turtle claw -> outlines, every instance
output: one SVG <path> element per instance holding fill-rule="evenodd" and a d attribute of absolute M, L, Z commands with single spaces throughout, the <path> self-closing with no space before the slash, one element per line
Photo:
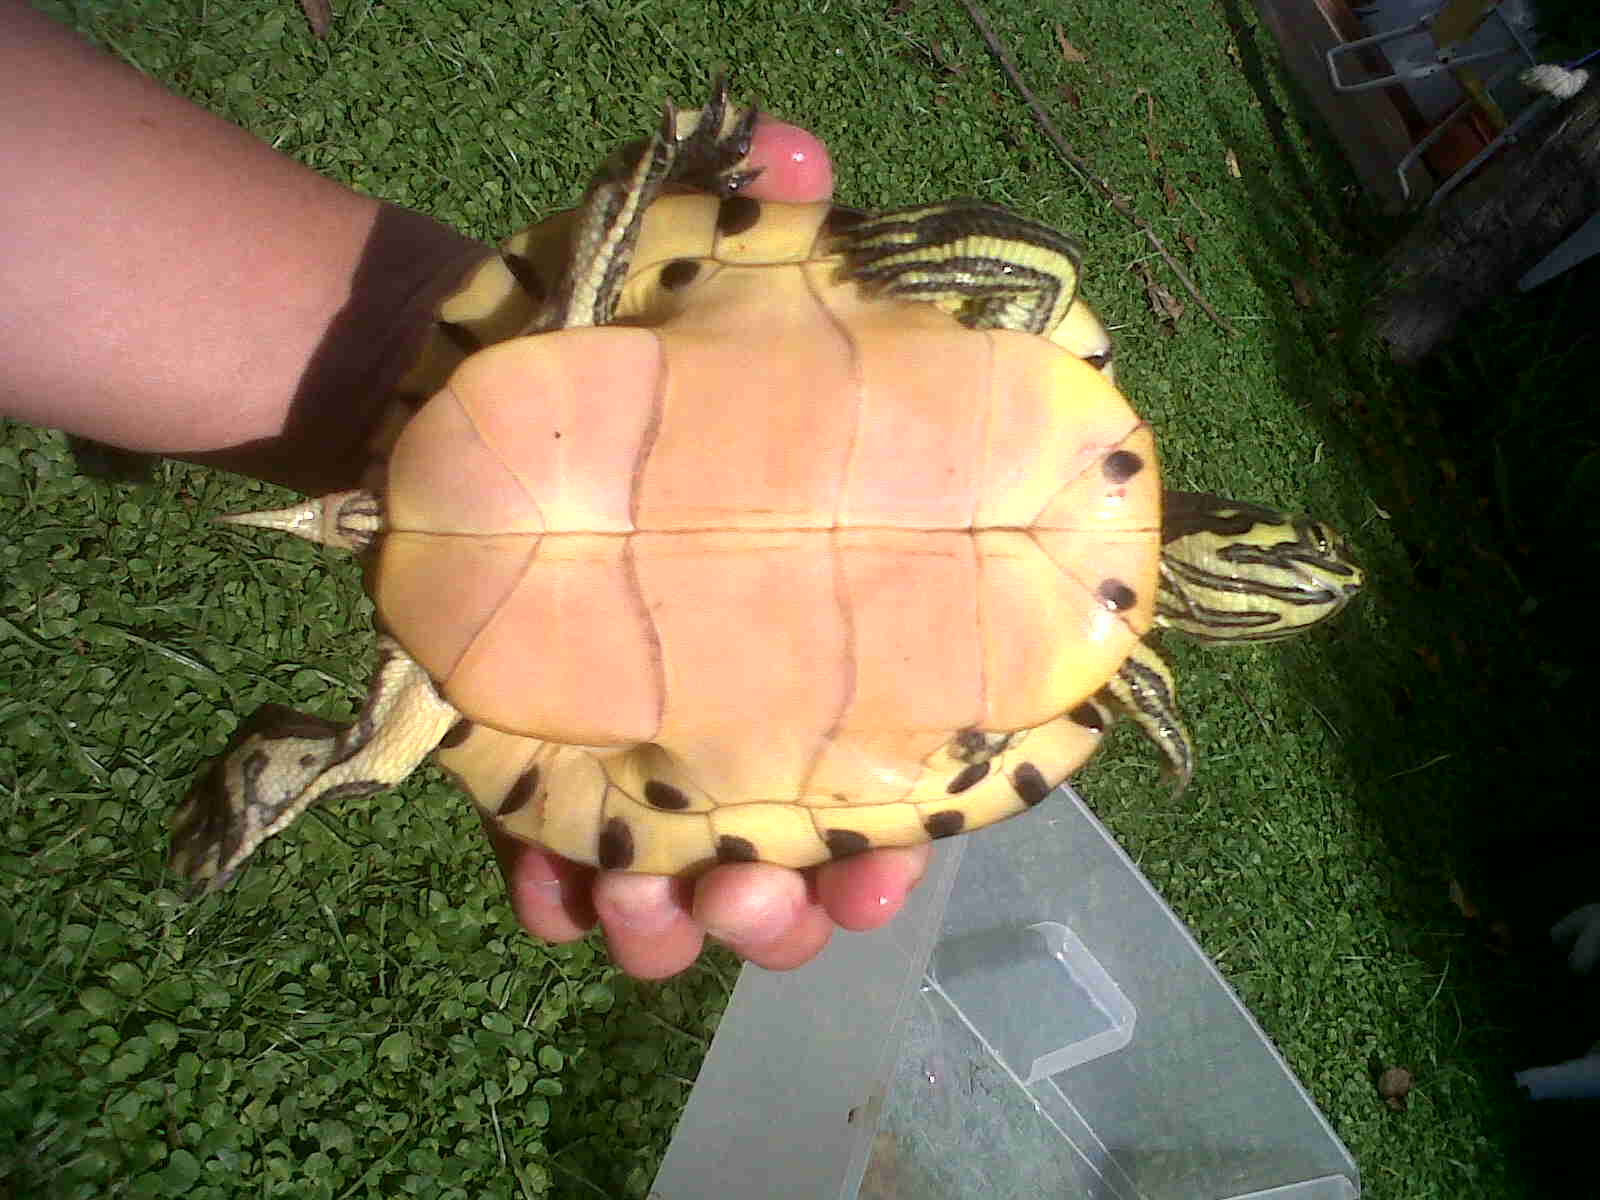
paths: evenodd
<path fill-rule="evenodd" d="M 720 69 L 713 78 L 711 93 L 705 108 L 706 112 L 715 114 L 715 122 L 720 125 L 728 104 L 727 73 Z"/>
<path fill-rule="evenodd" d="M 1195 759 L 1193 743 L 1176 703 L 1176 687 L 1171 668 L 1149 643 L 1141 641 L 1094 700 L 1102 710 L 1107 707 L 1130 718 L 1146 738 L 1162 754 L 1164 773 L 1175 783 L 1174 798 L 1185 791 L 1192 776 Z"/>
<path fill-rule="evenodd" d="M 215 786 L 215 778 L 222 767 L 222 760 L 218 760 L 194 785 L 170 821 L 171 843 L 167 863 L 168 870 L 185 880 L 184 899 L 193 901 L 208 892 L 226 886 L 237 867 L 225 866 L 233 817 L 221 797 L 221 789 Z"/>
<path fill-rule="evenodd" d="M 749 154 L 758 117 L 756 107 L 729 105 L 725 77 L 719 76 L 708 101 L 702 108 L 679 114 L 679 156 L 671 177 L 689 186 L 724 198 L 742 192 L 761 172 L 759 168 L 740 167 Z M 693 124 L 686 131 L 680 127 L 691 120 Z"/>

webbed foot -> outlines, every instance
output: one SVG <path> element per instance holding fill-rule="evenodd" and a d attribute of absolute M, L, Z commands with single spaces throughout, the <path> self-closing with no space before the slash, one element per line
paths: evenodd
<path fill-rule="evenodd" d="M 380 637 L 378 662 L 364 707 L 349 727 L 276 705 L 265 705 L 239 730 L 227 749 L 199 777 L 172 819 L 171 869 L 189 881 L 196 892 L 213 891 L 227 884 L 262 843 L 282 832 L 312 805 L 371 793 L 402 781 L 439 743 L 459 715 L 437 692 L 425 672 L 390 638 Z"/>

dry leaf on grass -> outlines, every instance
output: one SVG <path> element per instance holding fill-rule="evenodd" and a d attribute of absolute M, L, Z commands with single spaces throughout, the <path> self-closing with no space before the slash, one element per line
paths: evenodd
<path fill-rule="evenodd" d="M 1191 255 L 1197 252 L 1198 241 L 1193 235 L 1183 232 L 1180 235 L 1180 239 L 1188 251 Z"/>
<path fill-rule="evenodd" d="M 930 53 L 938 67 L 949 74 L 955 76 L 961 75 L 964 69 L 956 60 L 949 46 L 945 42 L 935 39 L 930 44 Z"/>
<path fill-rule="evenodd" d="M 1302 276 L 1292 276 L 1291 284 L 1295 302 L 1300 308 L 1310 308 L 1314 302 L 1314 296 L 1308 283 Z"/>
<path fill-rule="evenodd" d="M 1163 178 L 1162 183 L 1163 195 L 1167 208 L 1171 209 L 1178 203 L 1179 195 L 1176 189 L 1169 180 Z"/>
<path fill-rule="evenodd" d="M 1054 33 L 1064 61 L 1071 63 L 1083 63 L 1087 61 L 1086 55 L 1075 47 L 1067 38 L 1062 27 L 1059 23 L 1054 26 Z"/>
<path fill-rule="evenodd" d="M 1225 160 L 1228 172 L 1233 178 L 1242 178 L 1242 172 L 1237 155 L 1232 148 L 1227 148 L 1225 154 Z"/>
<path fill-rule="evenodd" d="M 1395 1066 L 1384 1070 L 1377 1081 L 1377 1089 L 1385 1104 L 1390 1109 L 1398 1112 L 1406 1110 L 1406 1098 L 1413 1085 L 1413 1075 L 1407 1068 Z"/>
<path fill-rule="evenodd" d="M 1160 284 L 1152 284 L 1148 290 L 1152 305 L 1158 316 L 1165 320 L 1170 320 L 1174 327 L 1185 311 L 1185 304 Z"/>
<path fill-rule="evenodd" d="M 331 24 L 332 16 L 329 0 L 300 0 L 300 5 L 309 23 L 314 36 L 320 38 L 325 36 Z"/>
<path fill-rule="evenodd" d="M 1177 322 L 1185 311 L 1186 305 L 1155 279 L 1146 265 L 1142 263 L 1136 263 L 1134 268 L 1144 286 L 1147 299 L 1154 313 L 1169 333 L 1174 331 Z"/>

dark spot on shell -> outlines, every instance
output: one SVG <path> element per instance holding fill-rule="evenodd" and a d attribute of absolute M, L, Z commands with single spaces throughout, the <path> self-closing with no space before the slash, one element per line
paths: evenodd
<path fill-rule="evenodd" d="M 700 272 L 702 264 L 690 259 L 679 259 L 671 262 L 662 268 L 659 279 L 661 286 L 668 290 L 678 290 L 693 282 Z"/>
<path fill-rule="evenodd" d="M 314 753 L 308 753 L 302 755 L 299 760 L 299 766 L 302 768 L 310 768 L 316 765 L 319 760 L 319 756 Z"/>
<path fill-rule="evenodd" d="M 1123 483 L 1135 476 L 1144 466 L 1142 458 L 1137 454 L 1127 450 L 1117 450 L 1106 457 L 1102 465 L 1103 475 L 1113 483 Z"/>
<path fill-rule="evenodd" d="M 397 391 L 395 395 L 399 401 L 412 411 L 420 410 L 428 401 L 431 397 L 421 393 L 409 391 Z M 384 455 L 378 454 L 373 458 L 380 458 Z"/>
<path fill-rule="evenodd" d="M 669 811 L 680 811 L 690 807 L 690 799 L 679 789 L 662 781 L 653 779 L 646 782 L 644 789 L 644 799 L 653 807 Z"/>
<path fill-rule="evenodd" d="M 454 723 L 441 740 L 439 744 L 439 749 L 453 749 L 465 742 L 472 732 L 473 722 L 469 719 L 464 717 L 459 719 Z"/>
<path fill-rule="evenodd" d="M 757 847 L 747 839 L 735 836 L 722 836 L 717 840 L 716 853 L 719 860 L 725 862 L 758 861 Z"/>
<path fill-rule="evenodd" d="M 717 222 L 717 232 L 724 236 L 734 236 L 747 231 L 761 219 L 761 203 L 747 196 L 737 195 L 723 200 L 719 207 Z"/>
<path fill-rule="evenodd" d="M 1092 702 L 1086 701 L 1071 710 L 1067 715 L 1070 720 L 1086 728 L 1098 733 L 1106 729 L 1105 715 L 1099 707 Z"/>
<path fill-rule="evenodd" d="M 540 775 L 539 769 L 536 765 L 530 767 L 520 775 L 507 792 L 497 812 L 497 816 L 503 817 L 508 816 L 520 810 L 533 798 L 538 786 Z"/>
<path fill-rule="evenodd" d="M 850 230 L 866 219 L 868 215 L 865 211 L 844 206 L 833 206 L 825 217 L 821 229 L 822 233 L 829 235 L 841 233 Z"/>
<path fill-rule="evenodd" d="M 844 858 L 867 850 L 870 846 L 870 841 L 866 836 L 854 830 L 838 829 L 829 829 L 824 834 L 824 839 L 833 858 Z"/>
<path fill-rule="evenodd" d="M 1017 767 L 1012 775 L 1013 784 L 1019 796 L 1027 807 L 1032 807 L 1038 804 L 1049 794 L 1051 787 L 1034 764 L 1025 762 Z"/>
<path fill-rule="evenodd" d="M 986 777 L 990 768 L 990 761 L 985 761 L 968 765 L 955 776 L 947 785 L 946 790 L 948 794 L 956 794 L 966 791 Z"/>
<path fill-rule="evenodd" d="M 1098 595 L 1107 608 L 1116 612 L 1122 612 L 1134 606 L 1137 600 L 1134 590 L 1121 581 L 1114 578 L 1108 578 L 1101 583 L 1098 590 Z"/>
<path fill-rule="evenodd" d="M 599 865 L 606 869 L 627 869 L 634 862 L 635 850 L 632 832 L 626 821 L 614 817 L 608 821 L 600 834 L 598 852 Z"/>
<path fill-rule="evenodd" d="M 953 740 L 960 750 L 969 755 L 973 755 L 989 750 L 989 740 L 987 735 L 977 729 L 967 728 L 957 732 Z"/>
<path fill-rule="evenodd" d="M 482 348 L 482 343 L 478 336 L 465 326 L 454 322 L 440 321 L 436 324 L 442 335 L 453 345 L 465 354 L 472 354 Z"/>
<path fill-rule="evenodd" d="M 931 839 L 938 839 L 952 836 L 961 833 L 965 825 L 965 816 L 961 811 L 951 809 L 932 814 L 924 820 L 924 827 Z"/>
<path fill-rule="evenodd" d="M 1106 367 L 1112 360 L 1112 353 L 1108 351 L 1104 353 L 1087 356 L 1084 361 L 1098 371 L 1104 371 Z"/>
<path fill-rule="evenodd" d="M 517 254 L 503 252 L 502 257 L 504 264 L 522 289 L 534 300 L 544 300 L 548 294 L 548 290 L 536 267 L 529 259 Z"/>

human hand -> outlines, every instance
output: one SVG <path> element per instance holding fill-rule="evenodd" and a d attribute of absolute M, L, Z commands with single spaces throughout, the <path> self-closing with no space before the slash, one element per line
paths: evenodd
<path fill-rule="evenodd" d="M 763 863 L 738 863 L 716 866 L 695 880 L 600 870 L 568 860 L 485 825 L 504 876 L 514 914 L 531 935 L 560 943 L 580 938 L 599 921 L 614 960 L 626 973 L 653 980 L 676 974 L 694 963 L 708 934 L 747 960 L 769 969 L 786 970 L 802 965 L 822 950 L 836 925 L 856 932 L 878 927 L 894 917 L 927 867 L 929 847 L 873 851 L 802 872 Z M 763 171 L 746 192 L 757 199 L 801 203 L 825 199 L 831 192 L 833 172 L 825 149 L 815 137 L 798 128 L 765 118 L 757 129 L 750 157 Z"/>
<path fill-rule="evenodd" d="M 582 937 L 599 921 L 613 959 L 625 972 L 642 979 L 662 979 L 688 968 L 698 956 L 708 934 L 744 958 L 771 970 L 789 970 L 808 962 L 825 947 L 835 925 L 855 932 L 876 928 L 894 917 L 927 868 L 930 846 L 876 850 L 800 872 L 760 862 L 717 865 L 695 880 L 603 870 L 578 864 L 484 824 L 501 867 L 514 915 L 529 933 L 551 942 L 568 942 Z"/>

